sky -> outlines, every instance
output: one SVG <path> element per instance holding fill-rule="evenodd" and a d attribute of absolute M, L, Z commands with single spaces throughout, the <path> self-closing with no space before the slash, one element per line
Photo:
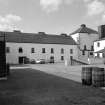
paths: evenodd
<path fill-rule="evenodd" d="M 50 34 L 58 34 L 65 33 L 69 34 L 76 30 L 78 28 L 79 28 L 81 24 L 86 24 L 87 27 L 92 28 L 96 30 L 98 30 L 98 26 L 104 24 L 105 24 L 105 0 L 0 0 L 0 31 L 4 31 L 21 30 L 22 32 L 35 33 L 40 32 L 44 32 Z"/>

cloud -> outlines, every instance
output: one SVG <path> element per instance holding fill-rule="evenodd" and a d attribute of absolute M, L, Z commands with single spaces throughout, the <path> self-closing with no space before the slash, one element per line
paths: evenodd
<path fill-rule="evenodd" d="M 82 0 L 87 3 L 92 1 L 94 0 Z"/>
<path fill-rule="evenodd" d="M 16 29 L 16 25 L 18 21 L 19 22 L 23 19 L 21 17 L 16 15 L 10 14 L 9 14 L 5 16 L 0 16 L 0 30 L 5 31 L 11 31 L 15 29 Z"/>
<path fill-rule="evenodd" d="M 60 5 L 65 4 L 70 4 L 75 0 L 40 0 L 40 4 L 43 10 L 47 12 L 48 13 L 53 12 L 59 10 Z"/>
<path fill-rule="evenodd" d="M 88 15 L 91 16 L 98 15 L 104 12 L 105 10 L 105 5 L 103 4 L 104 3 L 98 0 L 95 0 L 87 4 Z"/>
<path fill-rule="evenodd" d="M 18 22 L 21 21 L 21 17 L 16 15 L 10 14 L 7 15 L 3 17 L 4 16 L 0 16 L 0 23 L 5 23 L 9 24 L 14 22 Z"/>
<path fill-rule="evenodd" d="M 105 12 L 102 16 L 102 21 L 105 22 Z"/>
<path fill-rule="evenodd" d="M 58 10 L 60 5 L 61 5 L 62 1 L 63 0 L 40 0 L 40 4 L 42 7 L 42 9 L 49 13 L 49 12 L 56 11 Z"/>

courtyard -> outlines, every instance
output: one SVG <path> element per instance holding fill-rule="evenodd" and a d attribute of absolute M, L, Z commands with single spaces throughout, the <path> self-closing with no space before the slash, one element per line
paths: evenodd
<path fill-rule="evenodd" d="M 105 105 L 105 92 L 103 89 L 85 86 L 82 86 L 81 81 L 81 70 L 82 66 L 66 66 L 58 64 L 52 64 L 42 65 L 38 64 L 40 65 L 35 65 L 19 66 L 15 66 L 11 67 L 11 73 L 7 80 L 1 81 L 0 82 L 0 105 Z"/>

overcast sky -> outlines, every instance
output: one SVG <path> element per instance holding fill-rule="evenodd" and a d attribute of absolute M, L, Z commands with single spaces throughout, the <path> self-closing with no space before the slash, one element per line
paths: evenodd
<path fill-rule="evenodd" d="M 68 34 L 79 28 L 80 25 L 84 23 L 85 24 L 89 27 L 95 29 L 97 29 L 97 25 L 98 26 L 105 23 L 105 0 L 0 0 L 0 30 L 4 30 L 9 31 L 15 29 L 19 29 L 25 32 L 29 32 L 36 33 L 40 31 L 43 32 L 54 34 L 66 33 Z"/>

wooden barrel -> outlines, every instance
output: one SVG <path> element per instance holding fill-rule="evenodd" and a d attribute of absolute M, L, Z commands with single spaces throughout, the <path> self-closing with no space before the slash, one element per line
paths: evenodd
<path fill-rule="evenodd" d="M 104 87 L 104 68 L 102 68 L 94 67 L 92 71 L 92 85 L 95 87 Z"/>
<path fill-rule="evenodd" d="M 92 67 L 82 67 L 82 72 L 81 77 L 83 86 L 84 85 L 92 85 Z"/>

